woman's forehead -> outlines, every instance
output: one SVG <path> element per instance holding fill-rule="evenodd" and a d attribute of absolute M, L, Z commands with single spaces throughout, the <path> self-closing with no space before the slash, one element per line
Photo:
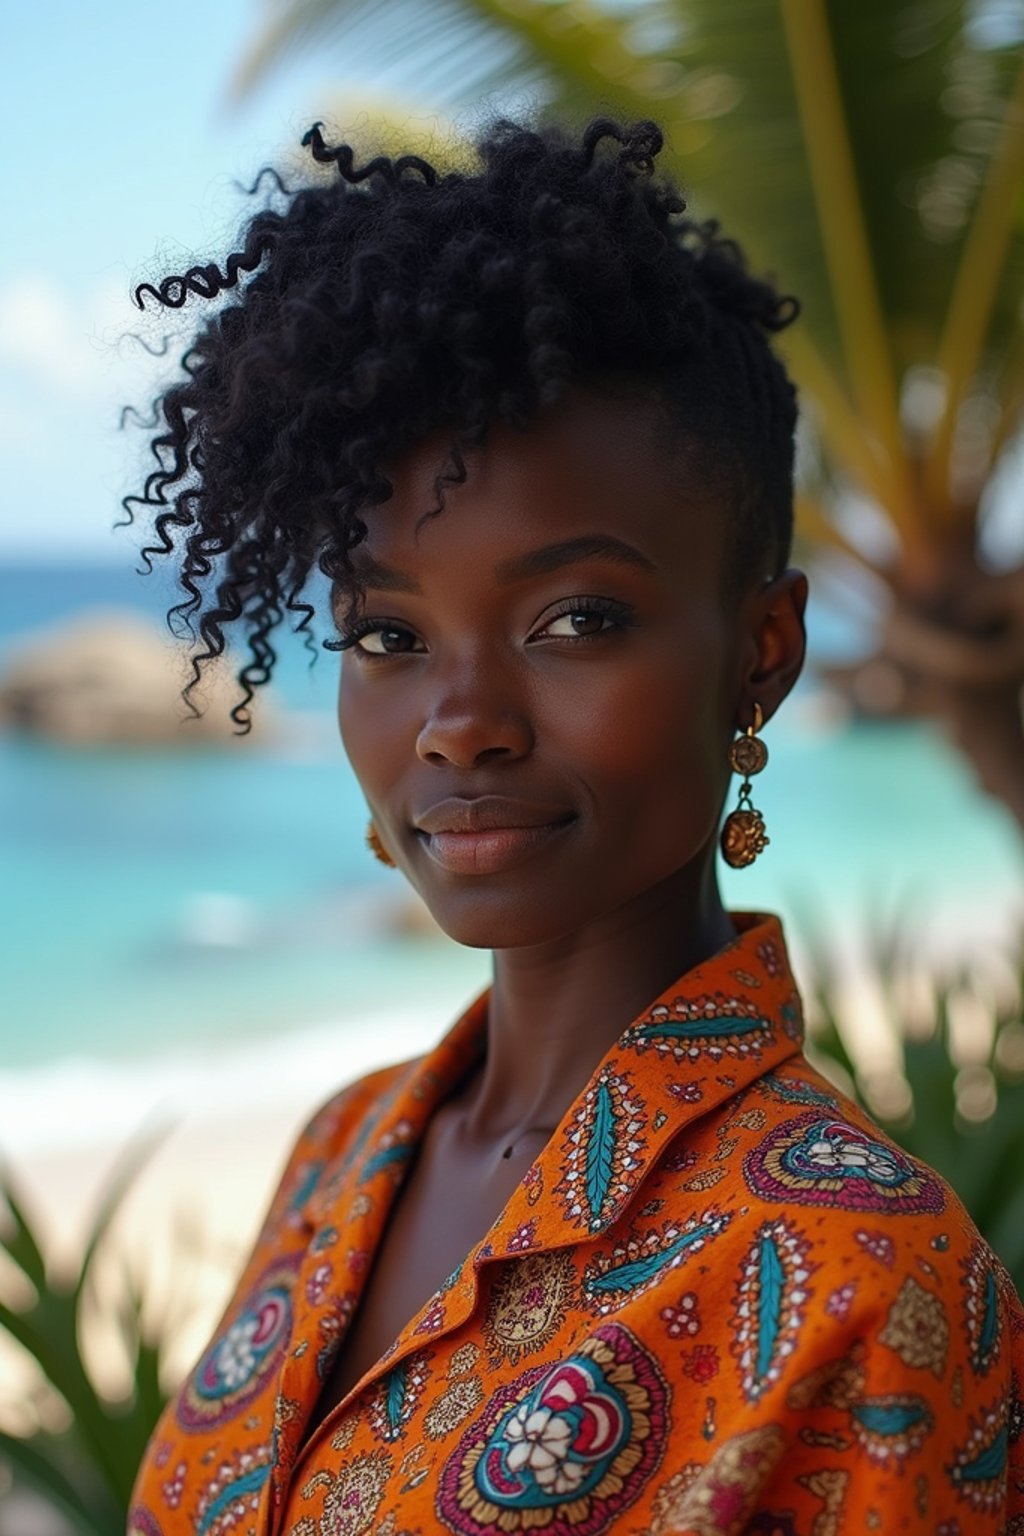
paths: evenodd
<path fill-rule="evenodd" d="M 651 398 L 627 398 L 579 391 L 542 415 L 525 431 L 501 424 L 492 428 L 484 445 L 465 451 L 466 479 L 444 484 L 444 509 L 436 516 L 429 515 L 438 503 L 438 477 L 448 471 L 451 432 L 435 432 L 388 467 L 393 497 L 365 514 L 367 533 L 363 557 L 396 564 L 421 563 L 460 550 L 492 548 L 497 562 L 502 551 L 598 534 L 631 542 L 656 565 L 693 556 L 694 543 L 724 547 L 724 510 L 690 460 L 681 440 L 674 449 L 664 429 L 664 409 Z"/>

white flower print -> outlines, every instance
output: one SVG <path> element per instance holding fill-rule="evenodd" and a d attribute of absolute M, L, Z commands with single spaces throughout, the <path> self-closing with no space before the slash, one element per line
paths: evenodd
<path fill-rule="evenodd" d="M 587 1470 L 582 1463 L 566 1460 L 573 1432 L 568 1420 L 547 1407 L 531 1409 L 528 1401 L 522 1405 L 509 1423 L 506 1432 L 511 1445 L 506 1458 L 509 1471 L 514 1473 L 528 1468 L 541 1488 L 557 1495 L 568 1495 L 576 1492 Z"/>
<path fill-rule="evenodd" d="M 807 1154 L 809 1159 L 820 1170 L 854 1171 L 859 1169 L 869 1176 L 890 1180 L 899 1171 L 895 1160 L 884 1147 L 863 1143 L 857 1140 L 845 1140 L 834 1136 L 830 1138 L 825 1136 L 810 1144 Z"/>
<path fill-rule="evenodd" d="M 226 1386 L 233 1390 L 240 1387 L 251 1375 L 256 1365 L 256 1357 L 251 1343 L 259 1327 L 259 1319 L 250 1315 L 241 1319 L 232 1326 L 225 1335 L 217 1351 L 216 1367 Z"/>

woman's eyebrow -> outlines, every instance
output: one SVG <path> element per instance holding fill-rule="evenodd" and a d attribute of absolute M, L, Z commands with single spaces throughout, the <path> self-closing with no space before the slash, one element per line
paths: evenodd
<path fill-rule="evenodd" d="M 653 574 L 657 573 L 657 568 L 649 558 L 631 544 L 612 535 L 584 535 L 544 546 L 504 561 L 495 568 L 495 578 L 499 584 L 506 585 L 555 570 L 588 559 L 599 558 Z M 419 595 L 423 592 L 418 582 L 410 575 L 364 554 L 353 561 L 357 577 L 365 586 L 374 590 L 402 592 Z"/>

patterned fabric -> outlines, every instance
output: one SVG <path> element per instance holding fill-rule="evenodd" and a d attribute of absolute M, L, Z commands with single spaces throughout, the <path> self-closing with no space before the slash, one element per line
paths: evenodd
<path fill-rule="evenodd" d="M 946 1184 L 900 1150 L 806 1063 L 800 1011 L 776 918 L 734 913 L 739 939 L 673 984 L 625 1029 L 485 1237 L 305 1445 L 302 1432 L 351 1319 L 405 1171 L 431 1117 L 482 1048 L 489 994 L 477 998 L 429 1056 L 369 1076 L 332 1098 L 312 1119 L 293 1150 L 259 1238 L 215 1336 L 162 1418 L 137 1477 L 129 1536 L 426 1536 L 430 1533 L 663 1536 L 841 1536 L 863 1532 L 966 1536 L 1024 1533 L 1024 1315 L 1010 1281 Z"/>

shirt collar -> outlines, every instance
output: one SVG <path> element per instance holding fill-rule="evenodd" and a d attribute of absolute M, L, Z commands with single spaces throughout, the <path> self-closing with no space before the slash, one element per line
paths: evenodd
<path fill-rule="evenodd" d="M 405 1328 L 383 1358 L 353 1388 L 352 1396 L 406 1356 L 465 1322 L 477 1304 L 480 1271 L 487 1263 L 594 1240 L 622 1214 L 651 1170 L 673 1156 L 686 1166 L 687 1149 L 668 1146 L 684 1127 L 733 1097 L 762 1075 L 799 1052 L 803 1040 L 802 1015 L 777 917 L 744 912 L 731 914 L 738 937 L 712 957 L 684 973 L 633 1020 L 608 1051 L 487 1234 Z M 357 1300 L 398 1190 L 432 1115 L 484 1051 L 490 988 L 475 998 L 431 1053 L 388 1074 L 354 1141 L 323 1168 L 314 1190 L 299 1203 L 294 1219 L 320 1229 L 311 1240 L 297 1280 L 296 1347 L 285 1362 L 280 1383 L 273 1473 L 267 1496 L 279 1513 L 299 1438 L 340 1335 Z M 322 1246 L 336 1244 L 343 1260 L 340 1292 L 319 1306 L 310 1297 Z M 701 1241 L 717 1216 L 698 1210 L 679 1241 Z"/>
<path fill-rule="evenodd" d="M 803 1019 L 779 918 L 769 914 L 733 912 L 737 936 L 719 952 L 679 976 L 622 1032 L 525 1176 L 488 1237 L 491 1254 L 561 1246 L 601 1232 L 618 1217 L 668 1143 L 682 1128 L 802 1049 Z M 343 1186 L 353 1180 L 366 1190 L 383 1179 L 396 1189 L 431 1117 L 483 1053 L 490 991 L 487 987 L 469 1005 L 433 1050 L 399 1070 L 358 1146 L 326 1170 L 304 1213 L 313 1222 L 322 1221 Z"/>

